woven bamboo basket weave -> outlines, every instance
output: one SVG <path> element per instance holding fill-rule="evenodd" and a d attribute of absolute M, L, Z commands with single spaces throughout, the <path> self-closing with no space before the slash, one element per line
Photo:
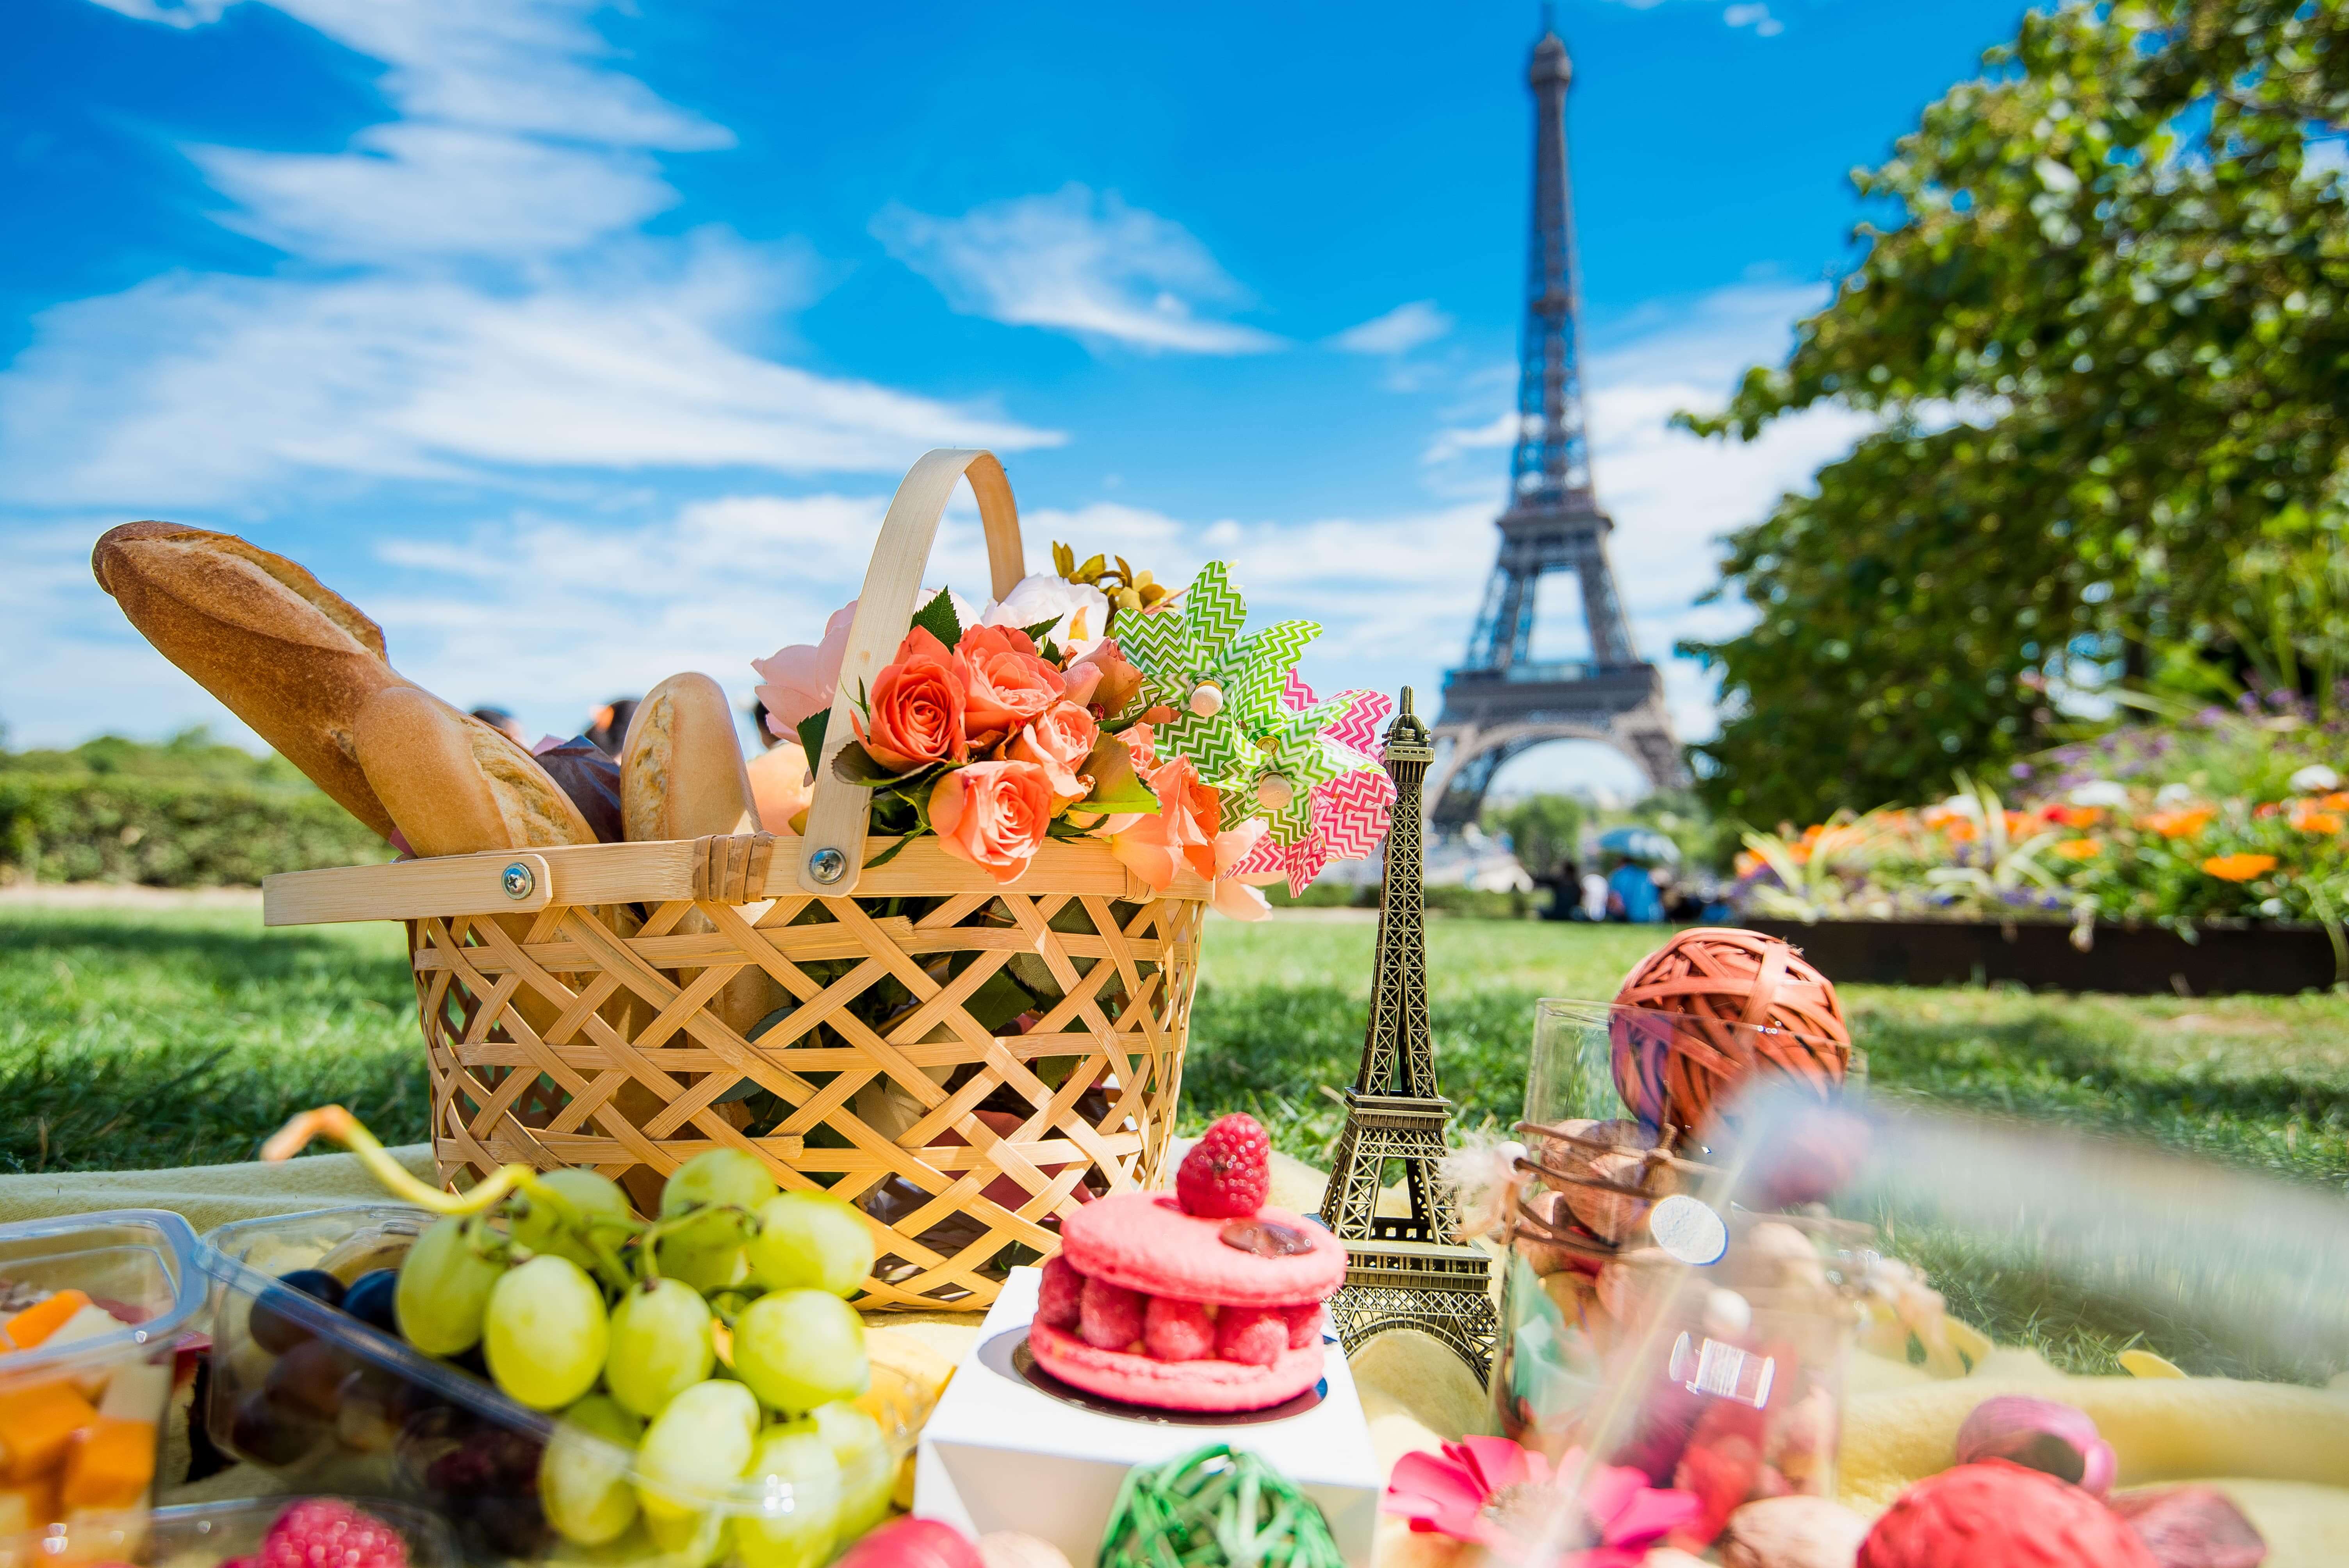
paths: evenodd
<path fill-rule="evenodd" d="M 938 451 L 916 463 L 889 508 L 860 600 L 805 833 L 554 848 L 284 874 L 267 880 L 264 917 L 272 925 L 395 918 L 407 922 L 430 1078 L 433 1146 L 443 1181 L 460 1187 L 510 1161 L 598 1169 L 645 1202 L 686 1158 L 720 1145 L 754 1152 L 785 1188 L 828 1187 L 865 1212 L 880 1253 L 863 1305 L 916 1309 L 987 1305 L 1010 1266 L 1056 1251 L 1059 1220 L 1093 1194 L 1157 1184 L 1174 1123 L 1208 886 L 1189 874 L 1157 894 L 1094 841 L 1050 841 L 1008 887 L 924 837 L 867 870 L 893 841 L 865 835 L 869 793 L 833 777 L 829 753 L 849 737 L 848 694 L 869 686 L 902 638 L 940 515 L 959 479 L 977 493 L 998 597 L 1025 574 L 1016 513 L 1000 465 L 987 452 Z M 754 1040 L 723 1023 L 710 1005 L 724 985 L 755 965 L 788 995 Z M 1040 1001 L 1010 1033 L 985 1026 L 966 1005 L 1008 965 Z"/>

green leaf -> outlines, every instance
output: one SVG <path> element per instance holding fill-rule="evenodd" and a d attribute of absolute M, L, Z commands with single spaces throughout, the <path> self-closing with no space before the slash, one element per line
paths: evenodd
<path fill-rule="evenodd" d="M 1093 780 L 1093 791 L 1080 804 L 1088 810 L 1103 814 L 1156 811 L 1160 803 L 1158 798 L 1134 769 L 1131 752 L 1124 742 L 1112 736 L 1102 736 L 1078 771 Z"/>
<path fill-rule="evenodd" d="M 912 617 L 911 624 L 927 631 L 947 648 L 952 649 L 958 644 L 963 631 L 953 604 L 951 593 L 942 590 Z"/>
<path fill-rule="evenodd" d="M 886 864 L 899 854 L 918 837 L 924 836 L 925 830 L 916 829 L 898 836 L 885 850 L 865 861 L 864 869 L 872 870 Z"/>
<path fill-rule="evenodd" d="M 796 727 L 799 741 L 810 763 L 813 764 L 821 758 L 827 730 L 830 708 L 825 707 L 802 719 Z"/>
<path fill-rule="evenodd" d="M 874 759 L 861 741 L 852 740 L 842 747 L 833 758 L 833 767 L 835 777 L 849 784 L 872 787 L 894 783 L 910 776 L 888 769 Z"/>
<path fill-rule="evenodd" d="M 1031 641 L 1037 643 L 1040 645 L 1045 635 L 1058 624 L 1060 617 L 1055 616 L 1020 629 Z"/>

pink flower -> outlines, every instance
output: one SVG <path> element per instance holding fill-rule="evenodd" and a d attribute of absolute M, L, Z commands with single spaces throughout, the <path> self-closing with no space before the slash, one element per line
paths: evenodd
<path fill-rule="evenodd" d="M 1102 718 L 1115 718 L 1140 691 L 1144 681 L 1142 672 L 1123 657 L 1114 638 L 1100 639 L 1082 657 L 1069 666 L 1062 676 L 1070 699 L 1090 708 Z"/>
<path fill-rule="evenodd" d="M 1159 810 L 1110 838 L 1112 855 L 1159 892 L 1164 892 L 1186 865 L 1205 881 L 1216 876 L 1215 844 L 1220 826 L 1221 796 L 1201 781 L 1195 767 L 1188 759 L 1178 758 L 1163 764 L 1148 776 L 1148 784 L 1161 804 Z"/>
<path fill-rule="evenodd" d="M 1216 877 L 1211 892 L 1211 906 L 1229 919 L 1253 921 L 1268 918 L 1272 911 L 1265 895 L 1235 872 L 1269 830 L 1269 823 L 1260 817 L 1243 821 L 1238 827 L 1217 833 L 1214 845 Z"/>
<path fill-rule="evenodd" d="M 1046 838 L 1053 810 L 1052 793 L 1043 769 L 1031 761 L 1004 760 L 975 763 L 943 773 L 933 789 L 927 804 L 930 821 L 947 853 L 987 870 L 999 883 L 1017 881 Z"/>
<path fill-rule="evenodd" d="M 750 661 L 763 680 L 755 692 L 768 711 L 767 721 L 771 732 L 780 738 L 795 738 L 799 722 L 833 705 L 856 606 L 854 600 L 830 616 L 820 645 L 789 645 L 767 659 Z"/>
<path fill-rule="evenodd" d="M 1053 793 L 1056 809 L 1078 802 L 1092 792 L 1092 780 L 1080 772 L 1100 738 L 1099 727 L 1092 716 L 1075 702 L 1062 700 L 1029 722 L 1014 738 L 1006 749 L 1007 757 L 1037 764 L 1044 769 Z"/>
<path fill-rule="evenodd" d="M 1443 1446 L 1442 1456 L 1408 1452 L 1393 1467 L 1381 1510 L 1408 1520 L 1413 1532 L 1438 1533 L 1480 1545 L 1502 1559 L 1522 1559 L 1542 1546 L 1585 1547 L 1563 1560 L 1576 1568 L 1638 1568 L 1650 1546 L 1698 1515 L 1699 1501 L 1690 1493 L 1651 1488 L 1640 1471 L 1626 1467 L 1597 1466 L 1583 1484 L 1578 1520 L 1557 1517 L 1568 1500 L 1558 1480 L 1579 1468 L 1581 1450 L 1568 1450 L 1555 1471 L 1544 1457 L 1504 1438 L 1472 1436 Z"/>
<path fill-rule="evenodd" d="M 1061 672 L 1039 655 L 1035 645 L 1021 630 L 998 626 L 978 626 L 967 629 L 952 654 L 967 694 L 967 727 L 975 743 L 987 746 L 1010 736 L 1066 695 Z"/>

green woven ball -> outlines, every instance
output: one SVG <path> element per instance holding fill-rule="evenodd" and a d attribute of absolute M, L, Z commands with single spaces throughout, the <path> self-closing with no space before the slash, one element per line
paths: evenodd
<path fill-rule="evenodd" d="M 1161 1465 L 1133 1467 L 1124 1480 L 1100 1551 L 1097 1568 L 1342 1568 L 1342 1559 L 1319 1508 L 1289 1481 L 1255 1455 L 1216 1443 Z"/>

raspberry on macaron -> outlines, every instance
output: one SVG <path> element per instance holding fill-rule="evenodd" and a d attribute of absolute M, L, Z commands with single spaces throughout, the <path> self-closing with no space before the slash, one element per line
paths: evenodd
<path fill-rule="evenodd" d="M 1240 1218 L 1252 1215 L 1264 1206 L 1269 1192 L 1269 1139 L 1260 1123 L 1244 1112 L 1221 1117 L 1208 1128 L 1183 1160 L 1176 1175 L 1176 1194 L 1184 1213 L 1214 1218 Z"/>

